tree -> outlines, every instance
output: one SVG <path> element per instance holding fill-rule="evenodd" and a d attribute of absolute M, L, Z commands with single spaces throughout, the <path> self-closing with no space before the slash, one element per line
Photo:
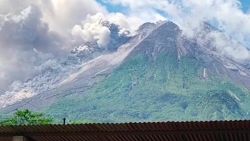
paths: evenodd
<path fill-rule="evenodd" d="M 51 124 L 53 121 L 53 119 L 48 117 L 44 117 L 46 116 L 42 113 L 30 112 L 32 111 L 25 109 L 27 110 L 18 110 L 14 115 L 12 118 L 5 120 L 1 122 L 0 121 L 0 125 L 42 125 Z"/>

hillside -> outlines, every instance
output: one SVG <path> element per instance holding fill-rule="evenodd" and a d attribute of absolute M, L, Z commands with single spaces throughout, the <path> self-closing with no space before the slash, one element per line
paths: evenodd
<path fill-rule="evenodd" d="M 71 78 L 64 81 L 63 85 L 54 89 L 7 107 L 2 110 L 4 112 L 10 112 L 17 108 L 27 108 L 35 110 L 43 111 L 59 119 L 62 117 L 69 119 L 79 120 L 83 119 L 99 122 L 155 121 L 218 120 L 245 119 L 249 119 L 250 93 L 250 70 L 244 67 L 243 65 L 223 56 L 217 54 L 207 46 L 201 46 L 195 40 L 191 40 L 183 36 L 182 32 L 177 25 L 171 22 L 165 22 L 157 25 L 151 24 L 144 24 L 139 30 L 137 35 L 130 39 L 114 52 L 100 56 L 88 62 L 80 68 L 78 72 L 73 74 Z"/>

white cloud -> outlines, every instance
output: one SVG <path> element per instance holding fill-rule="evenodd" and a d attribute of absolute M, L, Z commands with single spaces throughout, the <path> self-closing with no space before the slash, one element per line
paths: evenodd
<path fill-rule="evenodd" d="M 0 0 L 0 72 L 0 89 L 7 89 L 12 82 L 16 80 L 24 80 L 32 76 L 36 70 L 35 68 L 47 60 L 60 55 L 69 49 L 71 49 L 71 30 L 74 25 L 79 23 L 86 18 L 87 14 L 94 14 L 98 12 L 106 13 L 105 9 L 96 2 L 92 0 L 36 0 L 37 1 L 29 0 Z M 101 37 L 100 43 L 104 43 L 106 38 Z"/>
<path fill-rule="evenodd" d="M 88 15 L 86 19 L 82 21 L 82 25 L 75 25 L 71 32 L 74 38 L 74 39 L 79 40 L 85 42 L 91 42 L 96 41 L 100 47 L 106 47 L 106 45 L 108 45 L 110 38 L 111 31 L 110 31 L 109 27 L 106 26 L 102 23 L 106 21 L 119 25 L 120 31 L 121 32 L 128 31 L 135 32 L 142 23 L 142 20 L 139 19 L 134 17 L 128 17 L 120 13 L 108 14 L 98 13 L 94 15 Z"/>
<path fill-rule="evenodd" d="M 195 37 L 197 38 L 196 34 L 202 32 L 204 23 L 205 22 L 216 24 L 216 25 L 227 37 L 222 39 L 222 36 L 217 36 L 211 37 L 211 36 L 217 34 L 210 34 L 211 38 L 215 39 L 215 43 L 217 46 L 218 50 L 223 50 L 224 54 L 234 58 L 234 59 L 239 58 L 242 60 L 248 59 L 250 58 L 248 50 L 245 48 L 250 48 L 249 38 L 250 34 L 250 15 L 243 12 L 240 8 L 240 2 L 237 0 L 173 0 L 136 0 L 138 1 L 130 0 L 106 0 L 112 3 L 121 5 L 129 8 L 128 15 L 131 15 L 142 18 L 143 20 L 148 21 L 160 19 L 167 19 L 172 20 L 177 23 L 188 37 Z M 231 38 L 235 40 L 234 43 L 225 45 L 221 44 L 221 41 L 224 40 L 224 42 L 232 42 Z M 162 14 L 165 17 L 161 17 Z M 244 55 L 242 56 L 243 51 Z"/>
<path fill-rule="evenodd" d="M 57 47 L 59 43 L 59 36 L 49 30 L 48 24 L 44 23 L 41 19 L 42 18 L 42 14 L 39 8 L 35 6 L 29 6 L 29 7 L 21 11 L 20 14 L 16 14 L 8 13 L 10 14 L 4 16 L 0 32 L 0 40 L 1 44 L 6 44 L 6 46 L 2 46 L 1 48 L 10 48 L 10 47 L 19 49 L 21 48 L 26 49 L 39 48 L 39 50 L 41 50 L 46 51 L 48 47 L 54 46 L 52 47 Z"/>
<path fill-rule="evenodd" d="M 78 24 L 83 20 L 85 19 L 87 15 L 91 14 L 95 14 L 98 13 L 96 12 L 107 13 L 105 9 L 94 0 L 44 0 L 40 0 L 41 2 L 40 1 L 41 8 L 44 14 L 44 20 L 50 25 L 51 29 L 58 31 L 56 32 L 61 32 L 64 34 L 68 32 L 69 33 L 70 33 L 71 29 L 74 25 Z"/>
<path fill-rule="evenodd" d="M 192 31 L 200 31 L 204 30 L 202 26 L 204 22 L 208 22 L 213 24 L 215 23 L 217 27 L 224 35 L 224 36 L 219 35 L 215 32 L 209 35 L 215 41 L 214 44 L 216 45 L 217 49 L 224 53 L 225 55 L 234 59 L 238 61 L 242 61 L 250 59 L 250 54 L 247 48 L 250 48 L 248 45 L 248 39 L 245 37 L 249 37 L 250 33 L 250 15 L 242 12 L 239 5 L 239 1 L 235 0 L 207 0 L 203 1 L 192 0 L 183 2 L 184 6 L 189 9 L 187 13 L 184 13 L 180 16 L 183 21 L 180 21 L 181 25 L 186 29 L 186 33 L 190 33 L 194 35 L 196 33 Z"/>
<path fill-rule="evenodd" d="M 238 43 L 236 40 L 227 38 L 225 35 L 220 32 L 212 32 L 208 34 L 207 37 L 212 43 L 216 48 L 218 53 L 220 53 L 220 54 L 231 58 L 237 61 L 241 61 L 250 60 L 250 53 L 247 48 Z"/>
<path fill-rule="evenodd" d="M 59 32 L 65 33 L 66 31 L 69 32 L 72 27 L 76 24 L 80 22 L 89 14 L 94 14 L 98 12 L 106 13 L 106 10 L 94 0 L 41 0 L 10 0 L 1 0 L 0 3 L 0 15 L 11 13 L 15 13 L 20 11 L 25 8 L 31 5 L 34 5 L 38 7 L 41 11 L 43 15 L 43 20 L 49 24 L 50 28 L 51 29 L 56 31 Z"/>
<path fill-rule="evenodd" d="M 139 27 L 141 25 L 144 23 L 144 22 L 145 21 L 140 18 L 135 16 L 129 15 L 128 16 L 121 13 L 109 13 L 109 14 L 104 16 L 103 14 L 103 19 L 120 26 L 122 29 L 122 31 L 127 30 L 131 32 L 135 32 Z"/>
<path fill-rule="evenodd" d="M 44 54 L 55 52 L 57 52 L 60 44 L 57 42 L 60 42 L 59 37 L 55 34 L 49 31 L 47 24 L 41 21 L 42 14 L 38 8 L 34 6 L 30 6 L 17 14 L 10 13 L 6 15 L 2 16 L 1 22 L 0 35 L 0 70 L 1 76 L 5 76 L 0 81 L 0 88 L 6 88 L 13 80 L 18 79 L 23 79 L 33 73 L 33 69 L 35 65 L 38 65 L 47 57 L 43 56 L 39 56 L 32 50 L 35 48 L 39 50 L 44 52 Z"/>
<path fill-rule="evenodd" d="M 79 39 L 81 39 L 85 42 L 91 41 L 90 42 L 96 41 L 97 42 L 99 46 L 104 47 L 108 44 L 110 35 L 110 30 L 106 27 L 102 25 L 102 21 L 104 16 L 100 13 L 93 16 L 90 16 L 87 18 L 82 26 L 80 25 L 75 25 L 73 29 L 72 30 L 72 35 Z"/>

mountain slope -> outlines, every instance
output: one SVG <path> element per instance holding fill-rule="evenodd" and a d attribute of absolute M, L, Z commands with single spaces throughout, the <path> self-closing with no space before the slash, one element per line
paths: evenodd
<path fill-rule="evenodd" d="M 82 117 L 96 121 L 116 122 L 135 121 L 152 121 L 175 120 L 211 120 L 240 119 L 249 118 L 248 109 L 250 97 L 249 92 L 242 83 L 237 83 L 230 77 L 233 73 L 225 67 L 216 56 L 212 57 L 205 52 L 201 47 L 196 46 L 182 37 L 178 26 L 171 22 L 167 22 L 156 29 L 137 46 L 130 54 L 123 63 L 106 78 L 104 80 L 85 92 L 88 95 L 82 95 L 80 93 L 66 97 L 48 108 L 49 113 L 60 112 L 70 113 L 69 118 L 78 119 Z"/>
<path fill-rule="evenodd" d="M 43 95 L 37 96 L 6 108 L 6 112 L 11 111 L 17 107 L 30 108 L 45 111 L 59 119 L 63 117 L 80 120 L 83 119 L 92 120 L 98 122 L 115 122 L 138 121 L 195 120 L 214 120 L 237 119 L 249 119 L 250 93 L 249 94 L 250 78 L 250 71 L 238 63 L 217 54 L 211 50 L 206 46 L 201 46 L 192 40 L 185 38 L 177 25 L 171 22 L 167 22 L 156 25 L 146 24 L 141 27 L 138 35 L 122 46 L 117 52 L 99 57 L 87 63 L 61 87 Z"/>

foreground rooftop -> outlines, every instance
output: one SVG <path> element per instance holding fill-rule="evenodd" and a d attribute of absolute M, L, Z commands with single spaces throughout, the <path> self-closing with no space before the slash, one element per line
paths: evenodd
<path fill-rule="evenodd" d="M 207 122 L 168 122 L 136 123 L 98 124 L 89 124 L 67 125 L 54 125 L 10 126 L 0 126 L 0 141 L 250 141 L 250 121 L 211 121 Z"/>

